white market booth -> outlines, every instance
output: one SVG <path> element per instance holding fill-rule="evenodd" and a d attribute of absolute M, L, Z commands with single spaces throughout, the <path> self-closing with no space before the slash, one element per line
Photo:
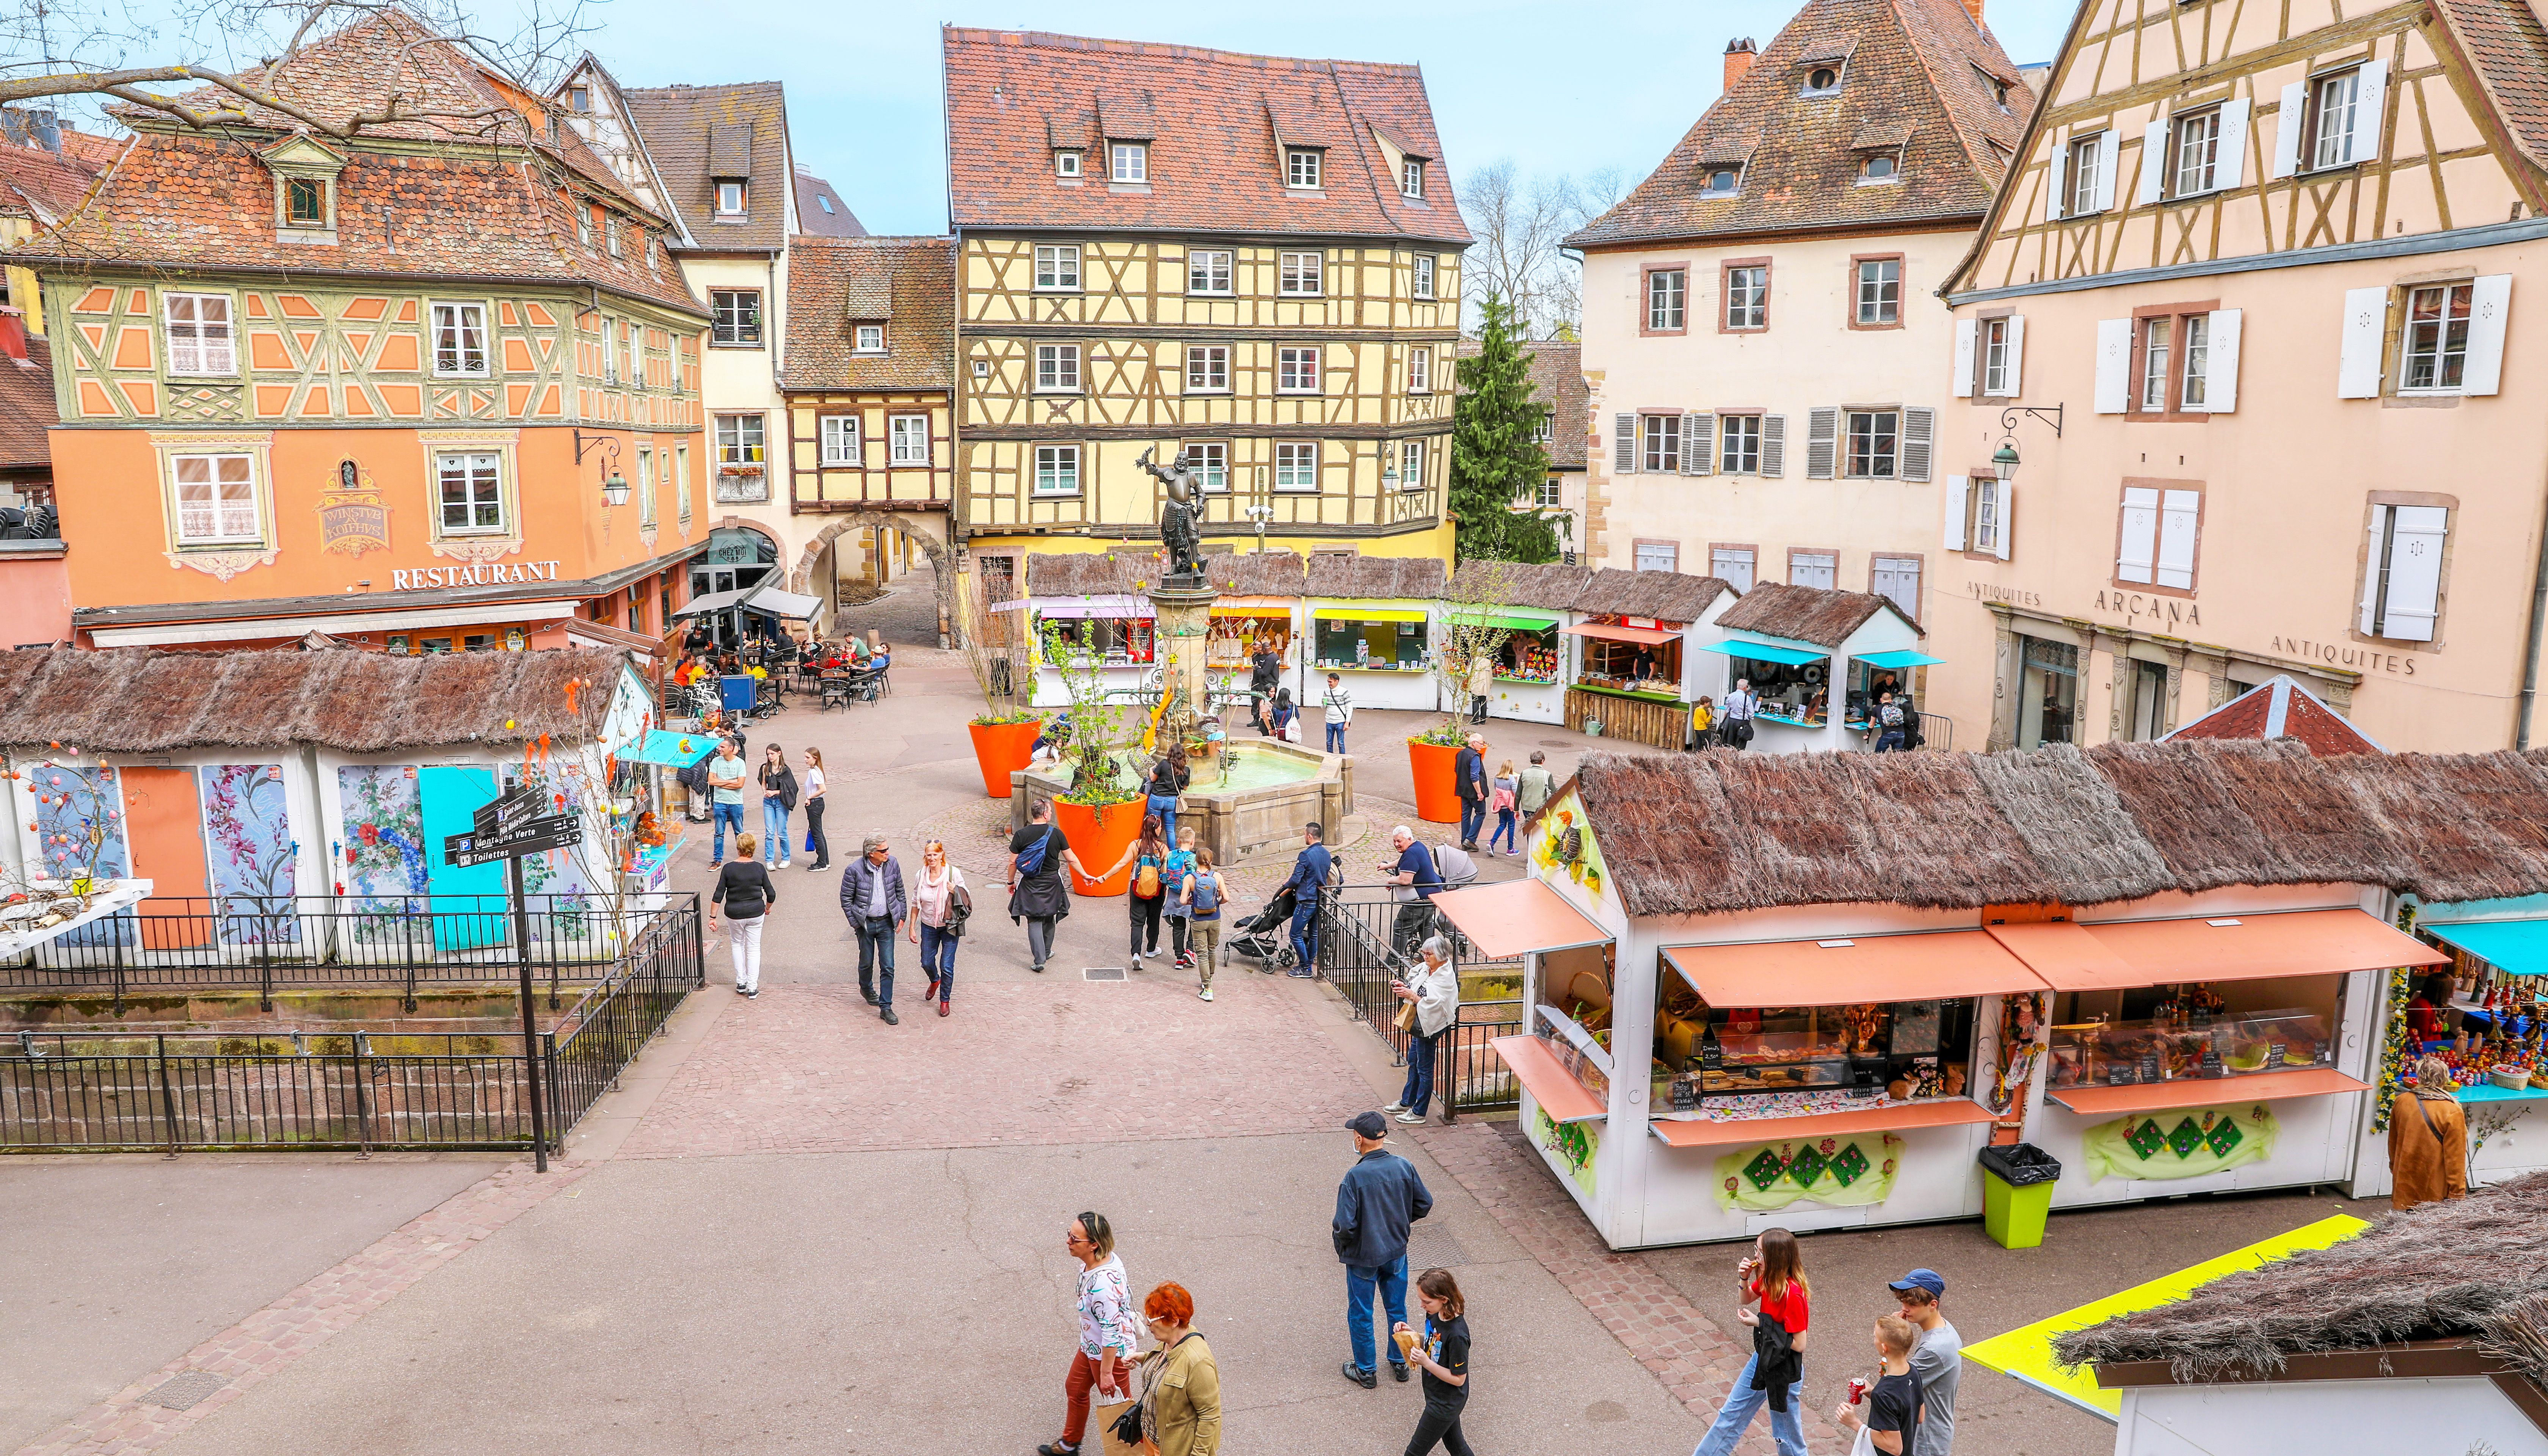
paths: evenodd
<path fill-rule="evenodd" d="M 1883 595 L 1762 583 L 1717 619 L 1717 635 L 1707 649 L 1723 667 L 1718 701 L 1737 680 L 1748 680 L 1761 699 L 1751 751 L 1774 753 L 1869 751 L 1877 741 L 1872 716 L 1880 691 L 1893 690 L 1907 712 L 1915 712 L 1919 670 L 1943 661 L 1918 650 L 1923 631 Z"/>
<path fill-rule="evenodd" d="M 2542 1038 L 2541 1023 L 2547 1022 L 2548 968 L 2548 896 L 2531 895 L 2456 902 L 2416 903 L 2412 905 L 2416 935 L 2450 956 L 2450 963 L 2432 970 L 2452 973 L 2457 981 L 2450 1014 L 2453 1037 L 2466 1033 L 2472 1053 L 2495 1033 L 2498 1022 L 2523 1049 Z M 2501 1123 L 2471 1158 L 2472 1182 L 2493 1183 L 2548 1167 L 2548 1117 L 2533 1117 L 2548 1110 L 2548 1057 L 2532 1056 L 2526 1085 L 2508 1088 L 2484 1075 L 2457 1093 L 2474 1130 Z M 2451 1037 L 2417 1046 L 2462 1060 Z M 2465 1061 L 2476 1067 L 2493 1059 L 2483 1054 L 2466 1054 Z"/>
<path fill-rule="evenodd" d="M 1575 620 L 1562 631 L 1577 644 L 1565 703 L 1565 725 L 1588 733 L 1596 722 L 1600 735 L 1680 751 L 1687 743 L 1690 708 L 1701 694 L 1722 697 L 1721 665 L 1710 660 L 1702 648 L 1717 637 L 1719 620 L 1737 601 L 1736 590 L 1718 578 L 1607 569 L 1592 574 L 1575 602 Z"/>
<path fill-rule="evenodd" d="M 1314 726 L 1327 672 L 1335 672 L 1356 708 L 1432 710 L 1439 698 L 1433 671 L 1437 615 L 1448 577 L 1437 558 L 1389 558 L 1320 554 L 1306 564 L 1305 587 L 1308 646 L 1294 692 Z"/>
<path fill-rule="evenodd" d="M 1501 635 L 1494 650 L 1493 686 L 1488 698 L 1490 717 L 1553 724 L 1563 723 L 1572 640 L 1561 633 L 1576 621 L 1575 604 L 1593 574 L 1590 569 L 1566 566 L 1474 561 L 1463 564 L 1452 578 L 1441 619 L 1446 634 L 1457 636 L 1469 623 Z M 1440 709 L 1465 713 L 1471 705 L 1465 681 L 1443 685 Z"/>

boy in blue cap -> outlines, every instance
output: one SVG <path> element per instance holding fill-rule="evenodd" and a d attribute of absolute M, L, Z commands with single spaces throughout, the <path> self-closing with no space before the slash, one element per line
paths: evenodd
<path fill-rule="evenodd" d="M 1952 1447 L 1955 1404 L 1960 1372 L 1961 1342 L 1956 1328 L 1944 1318 L 1939 1307 L 1946 1286 L 1942 1276 L 1929 1268 L 1917 1268 L 1887 1286 L 1900 1304 L 1900 1317 L 1919 1330 L 1919 1340 L 1910 1357 L 1911 1374 L 1919 1382 L 1923 1411 L 1908 1456 L 1947 1456 Z"/>

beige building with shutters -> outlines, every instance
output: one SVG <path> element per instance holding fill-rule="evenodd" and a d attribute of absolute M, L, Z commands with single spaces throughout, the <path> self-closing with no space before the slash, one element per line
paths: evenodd
<path fill-rule="evenodd" d="M 2548 109 L 2527 103 L 2548 81 L 2548 29 L 2522 0 L 2447 0 L 2338 13 L 2324 0 L 2275 10 L 2200 1 L 2077 17 L 1987 226 L 1951 282 L 1953 403 L 1941 432 L 1944 506 L 1929 651 L 1990 670 L 1947 678 L 1929 708 L 1957 718 L 1959 745 L 1997 747 L 2153 739 L 2276 674 L 2290 674 L 2390 750 L 2466 751 L 2532 746 L 2548 564 L 2548 360 L 2509 321 L 2548 293 Z"/>

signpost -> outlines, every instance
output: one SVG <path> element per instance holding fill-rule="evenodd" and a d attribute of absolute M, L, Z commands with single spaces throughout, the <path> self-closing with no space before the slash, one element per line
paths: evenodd
<path fill-rule="evenodd" d="M 582 840 L 581 816 L 576 813 L 544 814 L 551 801 L 546 794 L 517 786 L 474 813 L 472 833 L 448 835 L 443 842 L 446 864 L 468 866 L 503 860 L 507 862 L 509 898 L 518 956 L 519 988 L 527 1087 L 537 1172 L 547 1171 L 545 1093 L 533 1006 L 533 970 L 525 893 L 520 861 L 523 856 L 576 847 Z"/>

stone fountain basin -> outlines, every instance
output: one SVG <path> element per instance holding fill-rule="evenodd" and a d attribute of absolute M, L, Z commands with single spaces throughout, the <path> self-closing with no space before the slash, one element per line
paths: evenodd
<path fill-rule="evenodd" d="M 1226 782 L 1219 756 L 1194 761 L 1192 784 L 1179 800 L 1179 827 L 1195 826 L 1198 846 L 1210 848 L 1217 865 L 1235 866 L 1257 862 L 1289 861 L 1302 847 L 1304 825 L 1321 822 L 1331 843 L 1353 806 L 1351 758 L 1268 739 L 1238 738 L 1223 750 L 1235 758 Z M 1067 766 L 1046 763 L 1012 774 L 1012 827 L 1026 828 L 1034 804 L 1060 796 L 1071 784 Z"/>

